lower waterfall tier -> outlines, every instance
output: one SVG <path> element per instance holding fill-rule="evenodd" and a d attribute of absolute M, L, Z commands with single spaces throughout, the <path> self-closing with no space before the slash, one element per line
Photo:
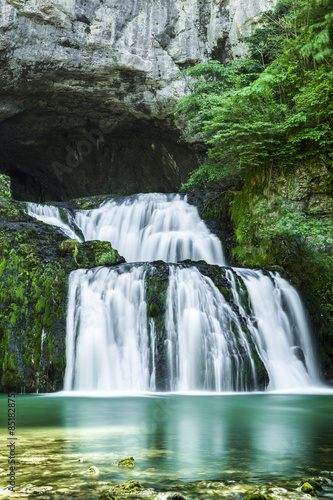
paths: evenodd
<path fill-rule="evenodd" d="M 68 391 L 205 391 L 224 392 L 235 391 L 303 389 L 319 383 L 304 312 L 296 291 L 279 276 L 258 271 L 240 270 L 202 264 L 166 264 L 161 261 L 150 264 L 134 265 L 125 264 L 111 269 L 103 267 L 76 271 L 71 274 L 67 320 L 67 364 L 64 389 Z"/>

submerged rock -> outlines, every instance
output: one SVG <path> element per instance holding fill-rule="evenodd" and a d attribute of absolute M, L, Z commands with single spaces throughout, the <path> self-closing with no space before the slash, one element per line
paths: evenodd
<path fill-rule="evenodd" d="M 114 486 L 110 488 L 109 493 L 114 494 L 122 495 L 123 494 L 136 492 L 140 491 L 144 489 L 140 482 L 136 480 L 132 479 L 128 481 L 119 485 Z"/>
<path fill-rule="evenodd" d="M 112 495 L 109 493 L 104 493 L 100 496 L 99 496 L 98 500 L 116 500 L 116 498 Z"/>
<path fill-rule="evenodd" d="M 186 497 L 181 494 L 177 492 L 172 494 L 167 497 L 167 500 L 186 500 Z"/>
<path fill-rule="evenodd" d="M 88 474 L 95 475 L 99 475 L 99 471 L 97 467 L 96 466 L 92 466 L 85 472 Z"/>
<path fill-rule="evenodd" d="M 307 481 L 303 483 L 301 487 L 301 491 L 304 493 L 309 494 L 313 496 L 316 496 L 316 491 L 314 487 L 308 482 Z"/>
<path fill-rule="evenodd" d="M 132 468 L 134 467 L 134 458 L 132 457 L 128 457 L 123 459 L 118 462 L 116 462 L 117 467 Z"/>
<path fill-rule="evenodd" d="M 249 495 L 244 499 L 247 500 L 276 500 L 276 497 L 273 496 L 268 494 L 255 493 L 250 495 Z"/>

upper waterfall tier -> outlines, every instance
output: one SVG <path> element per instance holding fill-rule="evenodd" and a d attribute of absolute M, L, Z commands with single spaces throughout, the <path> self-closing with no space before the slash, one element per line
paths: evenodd
<path fill-rule="evenodd" d="M 62 220 L 58 209 L 53 207 L 52 217 L 58 218 L 58 226 L 64 231 L 67 236 L 79 238 L 74 232 L 75 225 L 81 230 L 85 240 L 100 240 L 109 241 L 128 262 L 147 262 L 157 260 L 173 263 L 188 259 L 195 261 L 203 260 L 210 264 L 225 265 L 221 243 L 216 235 L 212 234 L 200 218 L 196 207 L 188 204 L 184 198 L 179 195 L 170 195 L 155 193 L 149 193 L 123 198 L 109 200 L 96 209 L 90 210 L 79 210 L 75 212 L 74 220 L 67 223 Z M 49 212 L 51 207 L 28 203 L 28 214 L 52 224 L 54 219 L 50 220 Z M 45 213 L 43 220 L 43 209 Z"/>

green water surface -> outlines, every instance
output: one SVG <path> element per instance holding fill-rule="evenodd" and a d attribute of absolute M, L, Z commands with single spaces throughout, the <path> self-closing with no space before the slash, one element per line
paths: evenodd
<path fill-rule="evenodd" d="M 186 396 L 175 395 L 150 397 L 74 397 L 26 395 L 16 395 L 15 451 L 16 461 L 14 493 L 7 490 L 6 479 L 9 469 L 8 460 L 7 399 L 6 394 L 0 397 L 1 435 L 2 439 L 0 471 L 2 498 L 27 498 L 56 499 L 61 498 L 96 499 L 111 486 L 135 478 L 147 489 L 142 497 L 164 499 L 172 492 L 179 491 L 188 498 L 243 498 L 249 493 L 259 491 L 275 495 L 279 498 L 308 498 L 300 491 L 299 482 L 302 477 L 320 477 L 328 480 L 318 497 L 333 498 L 331 483 L 333 467 L 333 395 L 293 395 L 258 394 L 252 395 Z M 135 458 L 135 469 L 121 469 L 113 464 L 128 455 Z M 98 468 L 100 474 L 96 475 L 86 472 L 92 464 Z"/>

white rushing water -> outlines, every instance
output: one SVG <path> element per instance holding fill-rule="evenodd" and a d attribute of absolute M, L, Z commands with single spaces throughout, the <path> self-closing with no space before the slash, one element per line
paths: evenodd
<path fill-rule="evenodd" d="M 123 269 L 96 268 L 88 271 L 80 270 L 71 273 L 67 323 L 67 365 L 64 390 L 99 391 L 146 391 L 163 390 L 185 392 L 203 390 L 220 392 L 258 390 L 258 362 L 262 362 L 269 375 L 269 390 L 305 389 L 319 383 L 308 330 L 303 309 L 297 293 L 287 282 L 278 276 L 274 277 L 265 276 L 261 271 L 236 270 L 240 278 L 237 285 L 237 275 L 229 268 L 227 272 L 236 307 L 236 311 L 226 301 L 211 279 L 202 275 L 194 266 L 186 268 L 170 265 L 166 302 L 166 311 L 163 330 L 158 331 L 153 318 L 147 318 L 145 273 L 143 266 L 132 267 L 130 271 Z M 249 314 L 243 307 L 245 284 L 248 292 L 252 310 Z M 162 372 L 165 378 L 156 382 L 157 374 Z"/>
<path fill-rule="evenodd" d="M 187 392 L 192 391 L 244 391 L 257 389 L 264 365 L 269 377 L 268 390 L 302 390 L 315 385 L 319 386 L 319 378 L 305 314 L 296 290 L 278 275 L 269 275 L 256 270 L 226 268 L 225 273 L 233 299 L 234 305 L 228 303 L 209 277 L 204 276 L 194 267 L 177 266 L 170 264 L 165 310 L 162 326 L 147 316 L 145 275 L 148 267 L 140 266 L 79 270 L 72 273 L 70 279 L 67 322 L 65 390 L 92 391 L 148 391 L 163 390 Z M 181 196 L 152 193 L 106 201 L 98 209 L 76 211 L 74 217 L 68 216 L 68 225 L 63 221 L 56 207 L 29 204 L 29 214 L 61 228 L 68 237 L 79 239 L 73 228 L 78 227 L 86 240 L 108 240 L 128 262 L 145 262 L 161 260 L 172 264 L 186 259 L 203 260 L 210 264 L 224 265 L 222 246 L 217 237 L 210 232 L 199 216 L 196 208 L 190 205 Z"/>
<path fill-rule="evenodd" d="M 50 205 L 43 205 L 35 203 L 29 202 L 27 204 L 27 213 L 31 216 L 48 224 L 58 227 L 68 238 L 73 239 L 81 240 L 80 236 L 77 234 L 69 222 L 64 221 L 61 216 L 59 209 L 57 207 Z M 63 209 L 66 214 L 68 220 L 72 219 L 71 213 L 67 210 Z"/>
<path fill-rule="evenodd" d="M 153 354 L 153 344 L 149 345 L 145 293 L 144 271 L 142 267 L 137 268 L 133 267 L 130 272 L 119 273 L 109 268 L 98 268 L 87 271 L 83 270 L 74 271 L 70 276 L 66 347 L 66 371 L 64 385 L 65 390 L 94 390 L 98 391 L 127 390 L 155 390 L 154 374 L 150 373 L 149 366 Z"/>
<path fill-rule="evenodd" d="M 268 390 L 285 390 L 291 388 L 305 388 L 311 385 L 319 384 L 315 359 L 309 331 L 304 310 L 298 294 L 294 288 L 277 274 L 269 276 L 260 271 L 238 269 L 237 273 L 242 277 L 248 290 L 251 304 L 256 321 L 256 327 L 252 327 L 253 338 L 263 360 L 269 375 L 270 381 Z"/>
<path fill-rule="evenodd" d="M 177 262 L 188 259 L 195 261 L 203 260 L 211 264 L 224 265 L 225 261 L 221 244 L 217 236 L 212 234 L 200 218 L 196 207 L 188 204 L 184 198 L 179 195 L 152 193 L 106 201 L 98 208 L 91 210 L 76 210 L 74 222 L 81 230 L 85 240 L 98 240 L 109 241 L 113 247 L 124 257 L 127 262 L 147 262 L 157 260 L 162 260 L 166 262 Z M 28 214 L 50 224 L 57 225 L 71 238 L 79 239 L 70 225 L 65 223 L 61 218 L 58 208 L 28 203 Z"/>
<path fill-rule="evenodd" d="M 248 340 L 243 330 L 237 315 L 221 294 L 210 278 L 204 276 L 195 268 L 181 269 L 171 265 L 167 298 L 167 309 L 166 318 L 168 367 L 171 390 L 187 391 L 200 389 L 220 391 L 242 391 L 255 388 L 256 376 L 255 367 Z"/>

